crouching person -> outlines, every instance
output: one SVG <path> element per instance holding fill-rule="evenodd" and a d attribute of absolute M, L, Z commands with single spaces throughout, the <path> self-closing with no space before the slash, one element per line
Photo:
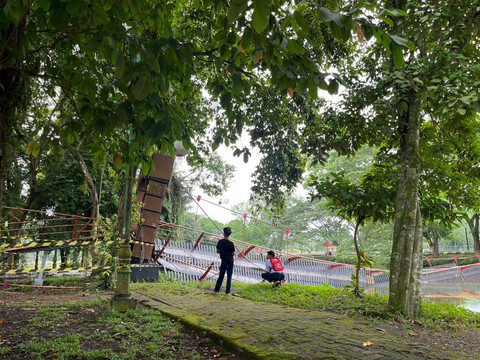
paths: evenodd
<path fill-rule="evenodd" d="M 275 257 L 275 252 L 271 250 L 267 252 L 267 257 L 265 273 L 262 273 L 262 278 L 269 282 L 273 282 L 275 286 L 279 286 L 285 278 L 285 276 L 283 272 L 284 268 L 279 258 Z"/>

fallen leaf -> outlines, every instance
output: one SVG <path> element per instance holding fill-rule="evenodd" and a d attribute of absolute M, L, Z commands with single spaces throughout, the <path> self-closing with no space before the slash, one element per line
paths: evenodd
<path fill-rule="evenodd" d="M 6 320 L 4 318 L 0 318 L 0 324 L 4 322 Z"/>
<path fill-rule="evenodd" d="M 262 59 L 263 55 L 261 51 L 258 51 L 254 57 L 253 58 L 253 63 L 256 64 Z"/>
<path fill-rule="evenodd" d="M 294 94 L 294 93 L 292 88 L 288 88 L 288 94 L 289 94 L 292 99 Z"/>
<path fill-rule="evenodd" d="M 373 343 L 369 341 L 367 341 L 363 343 L 364 348 L 365 347 L 373 345 Z"/>
<path fill-rule="evenodd" d="M 215 354 L 219 352 L 215 349 L 211 349 L 210 352 L 213 354 Z"/>
<path fill-rule="evenodd" d="M 21 310 L 26 311 L 35 311 L 38 309 L 36 308 L 21 308 Z"/>
<path fill-rule="evenodd" d="M 375 329 L 383 334 L 385 334 L 387 331 L 385 329 L 379 328 L 377 328 Z"/>
<path fill-rule="evenodd" d="M 86 309 L 84 310 L 88 311 L 92 313 L 95 313 L 95 310 L 93 309 Z"/>

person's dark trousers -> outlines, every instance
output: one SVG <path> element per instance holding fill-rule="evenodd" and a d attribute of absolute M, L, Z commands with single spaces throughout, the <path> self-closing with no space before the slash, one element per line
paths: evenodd
<path fill-rule="evenodd" d="M 215 290 L 217 292 L 219 292 L 224 278 L 225 272 L 227 272 L 226 294 L 229 294 L 231 289 L 231 283 L 233 271 L 234 261 L 233 257 L 229 258 L 226 258 L 222 259 L 220 267 L 219 275 L 216 283 Z"/>
<path fill-rule="evenodd" d="M 286 278 L 285 277 L 284 273 L 266 273 L 266 272 L 261 275 L 263 279 L 269 282 L 277 281 L 281 281 Z"/>

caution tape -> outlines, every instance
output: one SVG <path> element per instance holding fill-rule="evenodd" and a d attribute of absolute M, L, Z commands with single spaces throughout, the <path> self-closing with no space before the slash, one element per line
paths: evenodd
<path fill-rule="evenodd" d="M 13 270 L 1 271 L 0 274 L 20 274 L 33 273 L 56 272 L 67 272 L 72 271 L 95 270 L 104 270 L 111 269 L 115 268 L 116 269 L 128 267 L 133 268 L 157 268 L 161 267 L 157 264 L 130 264 L 126 266 L 118 266 L 114 267 L 110 266 L 104 266 L 82 267 L 56 268 L 36 269 L 25 269 L 19 270 L 17 269 Z"/>
<path fill-rule="evenodd" d="M 0 247 L 0 253 L 4 253 L 27 252 L 32 251 L 43 250 L 40 248 L 46 247 L 61 248 L 74 247 L 94 245 L 110 245 L 116 242 L 112 240 L 107 241 L 95 240 L 62 240 L 60 241 L 36 242 L 25 244 L 17 244 L 13 246 L 7 244 L 5 247 L 5 244 Z M 140 244 L 146 246 L 155 246 L 155 244 L 136 240 L 131 240 L 127 243 L 134 244 Z M 125 241 L 120 241 L 119 244 L 125 244 Z"/>
<path fill-rule="evenodd" d="M 108 241 L 106 242 L 97 240 L 81 241 L 76 240 L 72 241 L 65 241 L 51 242 L 33 243 L 21 246 L 13 247 L 0 250 L 0 253 L 12 253 L 29 252 L 47 250 L 53 250 L 62 248 L 77 247 L 83 246 L 98 245 L 102 244 L 109 245 L 114 243 L 114 241 Z"/>

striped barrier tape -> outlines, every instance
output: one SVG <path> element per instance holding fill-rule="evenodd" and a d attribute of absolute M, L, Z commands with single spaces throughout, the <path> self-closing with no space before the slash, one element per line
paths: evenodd
<path fill-rule="evenodd" d="M 38 270 L 32 269 L 26 269 L 20 270 L 16 269 L 14 270 L 0 271 L 0 274 L 14 274 L 22 273 L 20 274 L 30 273 L 53 272 L 66 272 L 70 271 L 93 270 L 98 270 L 111 269 L 115 267 L 109 266 L 95 266 L 93 267 L 81 267 L 59 268 L 37 269 Z M 157 264 L 129 264 L 130 268 L 158 268 L 161 267 Z M 126 266 L 117 266 L 116 269 L 123 268 Z"/>
<path fill-rule="evenodd" d="M 18 244 L 11 247 L 6 247 L 10 245 L 0 247 L 0 253 L 9 253 L 20 252 L 37 251 L 38 248 L 47 247 L 73 247 L 93 245 L 101 245 L 99 244 L 110 245 L 116 242 L 112 240 L 106 242 L 98 240 L 76 240 L 72 241 L 68 240 L 62 240 L 60 241 L 38 242 L 29 243 L 25 245 L 23 244 Z M 141 244 L 145 246 L 155 246 L 155 244 L 136 240 L 132 240 L 127 243 L 134 244 Z M 125 243 L 123 240 L 117 243 L 121 244 L 120 245 Z"/>

